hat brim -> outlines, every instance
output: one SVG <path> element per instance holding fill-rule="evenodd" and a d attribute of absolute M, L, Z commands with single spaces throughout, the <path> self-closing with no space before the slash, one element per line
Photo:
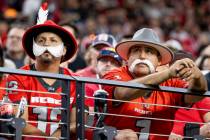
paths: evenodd
<path fill-rule="evenodd" d="M 116 58 L 111 55 L 99 55 L 97 58 L 98 61 L 103 58 L 110 58 L 117 62 L 119 62 L 117 63 L 121 66 L 122 65 L 122 61 L 117 60 Z"/>
<path fill-rule="evenodd" d="M 97 48 L 99 44 L 100 45 L 107 45 L 107 47 L 113 47 L 111 44 L 104 41 L 100 41 L 98 42 L 93 44 L 92 47 Z"/>
<path fill-rule="evenodd" d="M 58 35 L 62 40 L 66 48 L 66 53 L 63 57 L 61 61 L 62 62 L 66 61 L 73 57 L 77 50 L 77 45 L 76 41 L 72 35 L 67 31 L 61 27 L 56 25 L 52 25 L 48 24 L 49 25 L 44 24 L 40 24 L 32 27 L 26 31 L 23 37 L 22 43 L 23 47 L 28 55 L 33 59 L 35 59 L 35 55 L 34 55 L 32 50 L 33 45 L 33 41 L 34 37 L 35 37 L 39 34 L 45 32 L 52 32 Z"/>
<path fill-rule="evenodd" d="M 167 64 L 172 61 L 174 56 L 172 51 L 168 48 L 160 44 L 152 43 L 152 42 L 136 41 L 125 41 L 123 42 L 122 42 L 118 44 L 117 43 L 116 49 L 115 47 L 117 53 L 125 60 L 128 60 L 128 53 L 131 47 L 137 45 L 139 45 L 151 47 L 155 49 L 159 52 L 161 56 L 161 61 L 160 59 L 161 65 Z"/>

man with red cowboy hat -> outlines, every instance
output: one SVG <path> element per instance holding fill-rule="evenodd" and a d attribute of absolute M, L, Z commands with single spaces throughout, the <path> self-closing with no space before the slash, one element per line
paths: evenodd
<path fill-rule="evenodd" d="M 59 93 L 61 93 L 64 87 L 61 80 L 35 77 L 16 75 L 10 75 L 7 80 L 9 88 L 20 89 L 31 91 L 38 91 L 36 92 L 29 92 L 19 91 L 21 92 L 14 91 L 10 91 L 8 96 L 11 101 L 16 103 L 20 102 L 21 98 L 24 97 L 27 99 L 28 105 L 33 105 L 34 107 L 26 107 L 22 116 L 26 121 L 34 121 L 37 123 L 27 123 L 25 128 L 23 130 L 23 134 L 32 135 L 47 136 L 51 136 L 60 137 L 60 128 L 58 123 L 61 119 L 61 109 L 54 109 L 57 107 L 61 107 L 61 96 Z M 24 48 L 26 52 L 31 58 L 35 60 L 35 64 L 25 66 L 20 69 L 29 70 L 63 74 L 73 76 L 76 74 L 71 73 L 68 69 L 60 67 L 60 63 L 69 60 L 73 56 L 77 49 L 77 45 L 74 37 L 68 31 L 54 23 L 54 22 L 50 20 L 44 21 L 38 22 L 38 25 L 33 26 L 26 31 L 23 37 L 22 43 Z M 72 107 L 75 102 L 75 83 L 70 81 L 70 87 L 69 91 L 71 98 L 70 97 L 71 125 L 71 132 L 75 134 L 75 108 Z M 46 5 L 42 5 L 40 9 L 46 16 Z M 46 19 L 48 18 L 42 16 L 43 14 L 39 16 L 39 20 Z M 42 92 L 49 92 L 56 93 L 58 94 L 45 94 Z M 55 123 L 46 123 L 48 122 L 57 122 Z"/>
<path fill-rule="evenodd" d="M 207 86 L 206 81 L 202 74 L 193 61 L 187 58 L 177 61 L 167 69 L 156 73 L 157 66 L 169 63 L 173 58 L 173 53 L 166 47 L 161 44 L 157 35 L 152 29 L 144 28 L 137 31 L 131 40 L 119 43 L 116 47 L 116 51 L 123 59 L 127 61 L 127 65 L 116 70 L 108 72 L 104 77 L 106 79 L 132 82 L 136 83 L 153 85 L 168 86 L 173 87 L 186 88 L 199 91 L 200 94 L 207 90 Z M 168 139 L 168 135 L 170 134 L 172 127 L 172 121 L 163 121 L 166 120 L 173 120 L 176 109 L 165 106 L 150 105 L 153 104 L 176 106 L 193 103 L 200 99 L 198 96 L 184 95 L 159 91 L 150 91 L 142 89 L 137 89 L 122 87 L 108 86 L 104 86 L 104 88 L 109 94 L 108 98 L 112 99 L 130 101 L 132 102 L 108 102 L 108 113 L 117 114 L 110 116 L 110 115 L 105 118 L 105 124 L 113 126 L 120 130 L 116 138 L 117 140 L 123 137 L 134 139 L 136 138 L 130 138 L 130 133 L 136 132 L 140 134 L 138 139 L 163 140 Z M 118 117 L 118 115 L 125 115 L 129 117 Z M 163 119 L 165 120 L 160 120 L 159 118 Z M 156 119 L 149 119 L 154 118 Z"/>

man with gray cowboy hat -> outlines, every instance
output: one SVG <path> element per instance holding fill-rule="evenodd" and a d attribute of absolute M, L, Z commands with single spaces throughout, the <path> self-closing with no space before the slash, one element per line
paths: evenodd
<path fill-rule="evenodd" d="M 126 81 L 143 84 L 166 86 L 184 88 L 199 91 L 198 94 L 204 93 L 207 89 L 206 81 L 202 74 L 193 61 L 187 58 L 176 61 L 175 63 L 165 70 L 158 72 L 156 70 L 157 66 L 163 65 L 169 63 L 173 58 L 173 52 L 169 49 L 161 44 L 157 35 L 152 29 L 144 28 L 136 32 L 131 40 L 119 43 L 116 47 L 116 51 L 127 63 L 127 65 L 119 68 L 119 69 L 108 72 L 104 77 L 106 79 L 113 80 Z M 125 138 L 130 139 L 138 139 L 133 135 L 135 131 L 139 134 L 139 139 L 162 140 L 168 139 L 168 135 L 170 134 L 172 127 L 172 121 L 163 121 L 166 120 L 173 120 L 176 109 L 167 107 L 168 106 L 181 106 L 198 101 L 202 97 L 190 95 L 185 95 L 159 91 L 150 91 L 142 89 L 135 89 L 123 87 L 109 86 L 107 85 L 103 87 L 109 94 L 109 99 L 123 100 L 132 102 L 108 102 L 108 113 L 117 115 L 109 116 L 105 117 L 105 124 L 113 126 L 120 130 L 115 137 L 116 140 Z M 128 117 L 117 117 L 120 115 L 125 115 Z M 153 104 L 165 105 L 163 106 L 157 106 Z M 154 119 L 148 119 L 150 118 L 156 118 Z"/>

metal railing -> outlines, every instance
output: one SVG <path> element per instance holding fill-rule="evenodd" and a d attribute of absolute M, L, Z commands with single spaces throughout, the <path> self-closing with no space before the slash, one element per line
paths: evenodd
<path fill-rule="evenodd" d="M 85 88 L 84 83 L 100 84 L 118 86 L 125 87 L 143 89 L 148 90 L 152 90 L 168 92 L 185 95 L 188 94 L 194 95 L 198 93 L 197 91 L 191 91 L 188 89 L 171 87 L 161 86 L 153 86 L 135 83 L 127 82 L 116 81 L 101 79 L 90 78 L 84 77 L 72 76 L 60 74 L 57 74 L 42 72 L 25 70 L 15 69 L 4 68 L 0 67 L 0 73 L 5 73 L 9 74 L 22 75 L 34 77 L 49 78 L 55 79 L 64 80 L 66 85 L 67 85 L 67 88 L 71 88 L 69 86 L 70 81 L 75 81 L 76 83 L 76 113 L 77 117 L 76 122 L 76 127 L 77 131 L 76 134 L 77 140 L 84 140 L 85 138 L 85 121 L 84 117 L 85 113 L 85 106 L 84 102 L 85 98 Z M 62 116 L 61 121 L 64 125 L 61 126 L 61 137 L 65 139 L 69 139 L 70 137 L 70 130 L 69 132 L 70 126 L 69 128 L 70 122 L 70 111 L 69 107 L 70 101 L 70 97 L 69 92 L 68 92 L 64 90 L 64 94 L 67 94 L 63 96 L 62 97 L 62 108 L 63 108 L 61 116 Z M 202 95 L 200 96 L 210 97 L 210 92 L 208 91 Z"/>

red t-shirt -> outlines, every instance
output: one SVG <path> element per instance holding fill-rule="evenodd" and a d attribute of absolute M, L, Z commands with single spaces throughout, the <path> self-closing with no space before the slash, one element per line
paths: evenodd
<path fill-rule="evenodd" d="M 3 95 L 5 94 L 3 94 L 5 90 L 6 89 L 2 89 L 5 88 L 6 81 L 7 80 L 3 79 L 0 81 L 0 89 L 1 87 L 0 92 L 0 103 L 3 98 Z"/>
<path fill-rule="evenodd" d="M 34 77 L 18 75 L 9 75 L 8 79 L 7 77 L 8 88 L 29 90 L 28 92 L 20 91 L 10 91 L 8 96 L 12 102 L 19 102 L 23 96 L 27 99 L 28 105 L 34 105 L 37 107 L 29 107 L 28 114 L 29 118 L 29 121 L 38 121 L 38 123 L 30 123 L 33 125 L 49 136 L 55 132 L 59 126 L 58 124 L 46 123 L 49 122 L 56 122 L 58 123 L 61 119 L 61 110 L 59 109 L 54 108 L 57 107 L 61 107 L 61 97 L 60 93 L 62 92 L 62 80 L 56 80 L 53 85 L 48 85 L 44 80 L 38 77 Z M 73 105 L 74 104 L 76 99 L 75 94 L 75 82 L 71 81 L 73 82 L 70 82 L 70 109 L 72 109 Z M 69 70 L 64 68 L 60 68 L 60 74 L 75 76 L 75 74 L 69 72 Z M 27 70 L 36 70 L 33 64 L 29 66 L 25 66 L 20 69 Z M 41 92 L 48 92 L 57 93 L 55 94 L 45 94 Z M 52 107 L 50 108 L 45 108 L 47 107 Z M 30 91 L 34 91 L 35 92 L 30 92 Z M 43 107 L 38 107 L 41 106 Z"/>
<path fill-rule="evenodd" d="M 206 111 L 210 109 L 210 98 L 208 97 L 205 98 L 200 101 L 195 103 L 192 107 L 193 108 L 203 109 L 207 109 L 207 110 L 203 110 L 187 109 L 178 109 L 175 115 L 175 120 L 178 120 L 190 122 L 195 122 L 202 123 L 204 122 L 203 118 L 206 113 L 208 113 L 208 111 Z M 183 122 L 174 122 L 172 133 L 178 134 L 179 135 L 184 136 L 184 129 L 185 123 Z M 199 125 L 202 126 L 202 125 L 203 124 Z"/>
<path fill-rule="evenodd" d="M 135 118 L 130 117 L 107 116 L 105 119 L 105 124 L 108 125 L 116 127 L 118 130 L 123 129 L 131 129 L 137 132 L 143 132 L 145 127 L 145 129 L 149 129 L 149 132 L 145 132 L 147 133 L 160 134 L 164 134 L 169 135 L 171 131 L 174 122 L 170 122 L 161 120 L 155 120 L 144 118 L 145 119 L 139 118 L 136 117 L 148 117 L 152 118 L 171 119 L 173 120 L 176 109 L 167 107 L 159 106 L 155 106 L 147 104 L 148 105 L 129 103 L 122 103 L 118 105 L 117 106 L 113 104 L 115 102 L 108 102 L 108 113 L 122 115 L 135 116 Z M 180 94 L 176 94 L 165 92 L 153 91 L 149 98 L 141 97 L 140 97 L 131 101 L 131 102 L 146 103 L 154 104 L 169 105 L 174 105 L 179 106 L 183 104 L 183 96 Z M 129 72 L 127 67 L 122 67 L 120 68 L 107 73 L 104 77 L 104 79 L 124 81 L 129 81 L 133 79 L 133 78 Z M 170 79 L 159 85 L 163 86 L 178 87 L 182 88 L 187 86 L 186 82 L 183 81 L 178 79 Z M 113 100 L 113 95 L 115 87 L 113 86 L 104 86 L 104 88 L 109 94 L 109 98 Z M 152 135 L 150 135 L 149 138 L 151 140 L 164 140 L 169 138 L 167 137 L 160 137 Z M 135 126 L 137 125 L 137 120 L 140 125 L 139 127 Z"/>
<path fill-rule="evenodd" d="M 88 66 L 90 67 L 87 67 L 83 69 L 76 72 L 78 74 L 81 76 L 85 77 L 89 77 L 96 78 L 96 73 L 93 67 L 92 66 Z"/>

